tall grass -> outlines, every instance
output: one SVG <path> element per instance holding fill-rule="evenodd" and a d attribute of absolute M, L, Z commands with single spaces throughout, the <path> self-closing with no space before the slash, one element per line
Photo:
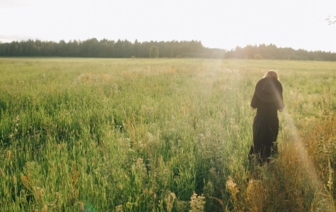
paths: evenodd
<path fill-rule="evenodd" d="M 336 108 L 335 91 L 336 63 L 326 62 L 180 59 L 0 59 L 0 145 L 0 202 L 3 211 L 205 211 L 327 211 L 334 210 L 335 129 L 334 112 Z M 255 113 L 249 106 L 255 84 L 268 69 L 275 69 L 280 75 L 284 89 L 285 111 L 279 115 L 281 127 L 279 138 L 280 154 L 274 162 L 262 167 L 248 165 L 247 154 L 252 141 L 252 121 Z"/>

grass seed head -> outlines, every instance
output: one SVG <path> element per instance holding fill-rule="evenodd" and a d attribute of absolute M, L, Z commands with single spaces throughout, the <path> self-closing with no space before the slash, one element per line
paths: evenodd
<path fill-rule="evenodd" d="M 7 159 L 9 160 L 11 157 L 11 151 L 9 149 L 7 152 Z"/>
<path fill-rule="evenodd" d="M 79 202 L 79 210 L 81 211 L 85 211 L 85 206 L 83 202 Z"/>
<path fill-rule="evenodd" d="M 47 212 L 48 210 L 48 209 L 47 205 L 44 205 L 41 211 L 43 212 Z"/>
<path fill-rule="evenodd" d="M 175 199 L 176 199 L 176 197 L 175 193 L 169 191 L 168 193 L 167 191 L 167 195 L 165 199 L 167 211 L 171 211 L 173 207 Z"/>

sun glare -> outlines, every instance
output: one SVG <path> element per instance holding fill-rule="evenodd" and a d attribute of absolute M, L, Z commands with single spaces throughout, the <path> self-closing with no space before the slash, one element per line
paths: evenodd
<path fill-rule="evenodd" d="M 301 164 L 297 164 L 297 168 L 302 170 L 305 174 L 306 173 L 310 181 L 310 182 L 314 189 L 318 194 L 323 194 L 318 196 L 325 201 L 322 201 L 327 204 L 328 204 L 326 208 L 331 208 L 333 207 L 329 200 L 327 199 L 328 195 L 323 195 L 324 193 L 323 189 L 325 188 L 324 185 L 320 179 L 314 166 L 313 162 L 310 158 L 306 150 L 305 146 L 297 129 L 295 126 L 293 121 L 289 113 L 285 110 L 283 111 L 284 117 L 284 121 L 287 126 L 291 129 L 291 134 L 292 142 L 295 146 L 294 147 L 300 160 Z"/>

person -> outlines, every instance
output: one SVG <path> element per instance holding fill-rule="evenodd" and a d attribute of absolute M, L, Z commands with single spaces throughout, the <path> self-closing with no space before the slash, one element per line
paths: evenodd
<path fill-rule="evenodd" d="M 277 139 L 279 127 L 279 122 L 277 112 L 278 111 L 282 112 L 284 105 L 282 93 L 283 89 L 278 76 L 275 71 L 270 70 L 266 73 L 262 79 L 257 82 L 253 96 L 250 104 L 252 108 L 257 109 L 255 117 L 253 123 L 253 144 L 251 147 L 249 154 L 249 159 L 255 158 L 260 164 L 262 164 L 269 161 L 271 157 L 277 154 L 278 152 L 277 144 L 275 143 Z"/>

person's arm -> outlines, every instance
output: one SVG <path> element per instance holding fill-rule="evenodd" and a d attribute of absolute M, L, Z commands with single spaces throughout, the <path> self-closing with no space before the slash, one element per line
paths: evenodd
<path fill-rule="evenodd" d="M 257 107 L 258 98 L 257 98 L 255 93 L 254 92 L 250 105 L 253 109 L 256 109 Z"/>
<path fill-rule="evenodd" d="M 281 101 L 280 99 L 279 104 L 278 111 L 281 112 L 284 110 L 285 105 L 284 104 L 283 97 L 281 94 Z"/>

